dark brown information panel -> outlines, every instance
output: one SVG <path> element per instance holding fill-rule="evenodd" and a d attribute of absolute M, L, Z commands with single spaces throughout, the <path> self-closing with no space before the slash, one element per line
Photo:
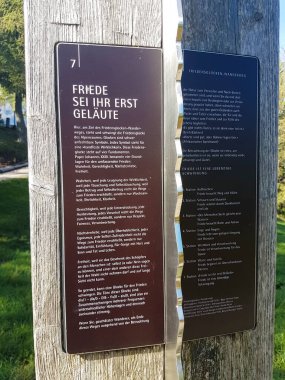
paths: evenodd
<path fill-rule="evenodd" d="M 259 84 L 258 61 L 255 57 L 208 53 L 184 50 L 184 71 L 182 79 L 182 86 L 184 106 L 184 121 L 181 140 L 183 153 L 181 172 L 184 191 L 184 198 L 181 213 L 181 228 L 185 259 L 185 264 L 182 278 L 183 304 L 185 321 L 184 340 L 188 340 L 240 331 L 254 328 L 256 323 L 256 261 L 257 239 L 258 165 L 258 114 L 259 110 L 258 89 Z"/>
<path fill-rule="evenodd" d="M 63 255 L 63 333 L 65 350 L 69 353 L 79 353 L 158 344 L 164 341 L 162 211 L 162 54 L 160 49 L 122 47 L 67 43 L 60 43 L 56 46 L 58 110 L 61 160 Z"/>

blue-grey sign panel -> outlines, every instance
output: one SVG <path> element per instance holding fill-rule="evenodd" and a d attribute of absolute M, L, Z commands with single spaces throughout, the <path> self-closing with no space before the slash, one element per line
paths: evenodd
<path fill-rule="evenodd" d="M 184 196 L 181 214 L 181 224 L 185 263 L 182 279 L 183 305 L 185 320 L 184 340 L 231 333 L 254 328 L 256 323 L 256 278 L 257 238 L 258 186 L 258 173 L 259 63 L 255 57 L 209 53 L 184 50 L 184 72 L 182 78 L 182 86 L 184 106 L 184 121 L 181 139 L 183 154 L 181 172 L 184 191 Z"/>

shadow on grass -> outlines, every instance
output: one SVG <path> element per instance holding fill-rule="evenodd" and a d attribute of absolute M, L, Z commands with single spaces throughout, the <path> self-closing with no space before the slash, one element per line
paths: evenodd
<path fill-rule="evenodd" d="M 277 253 L 276 287 L 275 314 L 275 327 L 274 362 L 274 380 L 285 380 L 285 222 L 281 220 L 278 220 L 277 227 L 278 238 Z"/>
<path fill-rule="evenodd" d="M 285 378 L 285 370 L 281 369 L 283 370 L 274 370 L 273 380 L 284 380 Z"/>

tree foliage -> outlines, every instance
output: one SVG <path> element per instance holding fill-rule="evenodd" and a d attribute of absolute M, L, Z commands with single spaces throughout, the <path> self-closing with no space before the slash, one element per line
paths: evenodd
<path fill-rule="evenodd" d="M 278 155 L 278 210 L 279 214 L 285 216 L 285 62 L 281 62 L 279 72 L 279 132 Z"/>
<path fill-rule="evenodd" d="M 9 92 L 8 91 L 7 89 L 2 87 L 0 83 L 0 103 L 3 104 L 4 102 L 4 105 L 7 100 L 12 106 L 13 108 L 14 102 L 14 95 Z"/>
<path fill-rule="evenodd" d="M 23 0 L 0 0 L 0 84 L 11 93 L 19 93 L 23 95 L 25 94 L 24 55 L 24 31 L 23 8 Z"/>
<path fill-rule="evenodd" d="M 24 51 L 24 29 L 23 6 L 23 0 L 0 0 L 0 84 L 9 92 L 15 94 L 15 110 L 17 125 L 19 132 L 19 141 L 26 142 L 26 128 L 22 108 L 22 103 L 25 92 L 25 74 Z"/>

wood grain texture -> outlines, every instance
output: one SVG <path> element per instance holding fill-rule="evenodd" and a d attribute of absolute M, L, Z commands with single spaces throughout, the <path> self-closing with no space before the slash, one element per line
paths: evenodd
<path fill-rule="evenodd" d="M 54 0 L 53 5 L 50 10 L 51 12 L 51 21 L 54 23 L 72 25 L 76 25 L 80 24 L 79 6 L 79 2 L 76 0 L 67 0 L 63 1 L 59 0 Z"/>
<path fill-rule="evenodd" d="M 214 380 L 272 380 L 273 337 L 274 317 L 275 261 L 276 233 L 276 198 L 277 168 L 277 132 L 278 72 L 278 56 L 279 4 L 278 0 L 227 0 L 223 1 L 203 0 L 183 0 L 184 24 L 184 47 L 189 49 L 242 54 L 257 56 L 260 61 L 260 147 L 259 160 L 260 170 L 259 201 L 259 225 L 257 323 L 256 329 L 252 331 L 190 342 L 184 344 L 183 355 L 186 379 L 197 380 L 209 379 Z"/>
<path fill-rule="evenodd" d="M 35 346 L 37 379 L 80 380 L 96 379 L 141 380 L 163 379 L 163 350 L 160 346 L 140 349 L 84 355 L 66 355 L 61 348 L 60 271 L 58 204 L 58 161 L 54 85 L 54 44 L 59 41 L 86 42 L 111 44 L 161 47 L 161 2 L 157 0 L 70 0 L 56 1 L 25 0 L 26 60 L 30 178 L 31 235 Z M 260 59 L 261 70 L 260 178 L 259 250 L 257 327 L 254 331 L 222 337 L 200 340 L 185 344 L 183 354 L 187 379 L 196 380 L 210 379 L 215 380 L 268 380 L 272 377 L 274 281 L 275 267 L 275 224 L 277 140 L 278 26 L 278 0 L 227 0 L 222 2 L 215 0 L 183 0 L 184 22 L 184 47 L 192 49 L 255 55 Z M 174 130 L 169 130 L 164 142 L 170 145 L 169 155 L 175 158 L 175 148 L 173 144 Z M 168 177 L 165 183 L 169 188 L 170 197 L 175 198 L 176 192 L 174 178 Z M 175 77 L 167 79 L 165 90 L 173 94 Z M 167 249 L 176 251 L 175 238 L 172 230 Z M 175 203 L 167 204 L 167 215 L 173 215 Z M 172 61 L 166 61 L 170 72 L 175 70 Z M 170 95 L 166 105 L 170 109 L 174 108 Z M 175 169 L 175 163 L 170 161 L 169 168 Z M 168 125 L 176 116 L 172 113 Z M 172 219 L 165 222 L 172 224 Z"/>
<path fill-rule="evenodd" d="M 58 41 L 161 47 L 161 0 L 56 0 L 25 0 L 26 64 L 28 137 L 29 143 L 30 193 L 32 274 L 36 375 L 38 380 L 133 380 L 164 379 L 164 348 L 160 346 L 84 355 L 68 355 L 63 352 L 61 344 L 60 277 L 60 243 L 58 160 L 55 97 L 54 48 Z"/>

